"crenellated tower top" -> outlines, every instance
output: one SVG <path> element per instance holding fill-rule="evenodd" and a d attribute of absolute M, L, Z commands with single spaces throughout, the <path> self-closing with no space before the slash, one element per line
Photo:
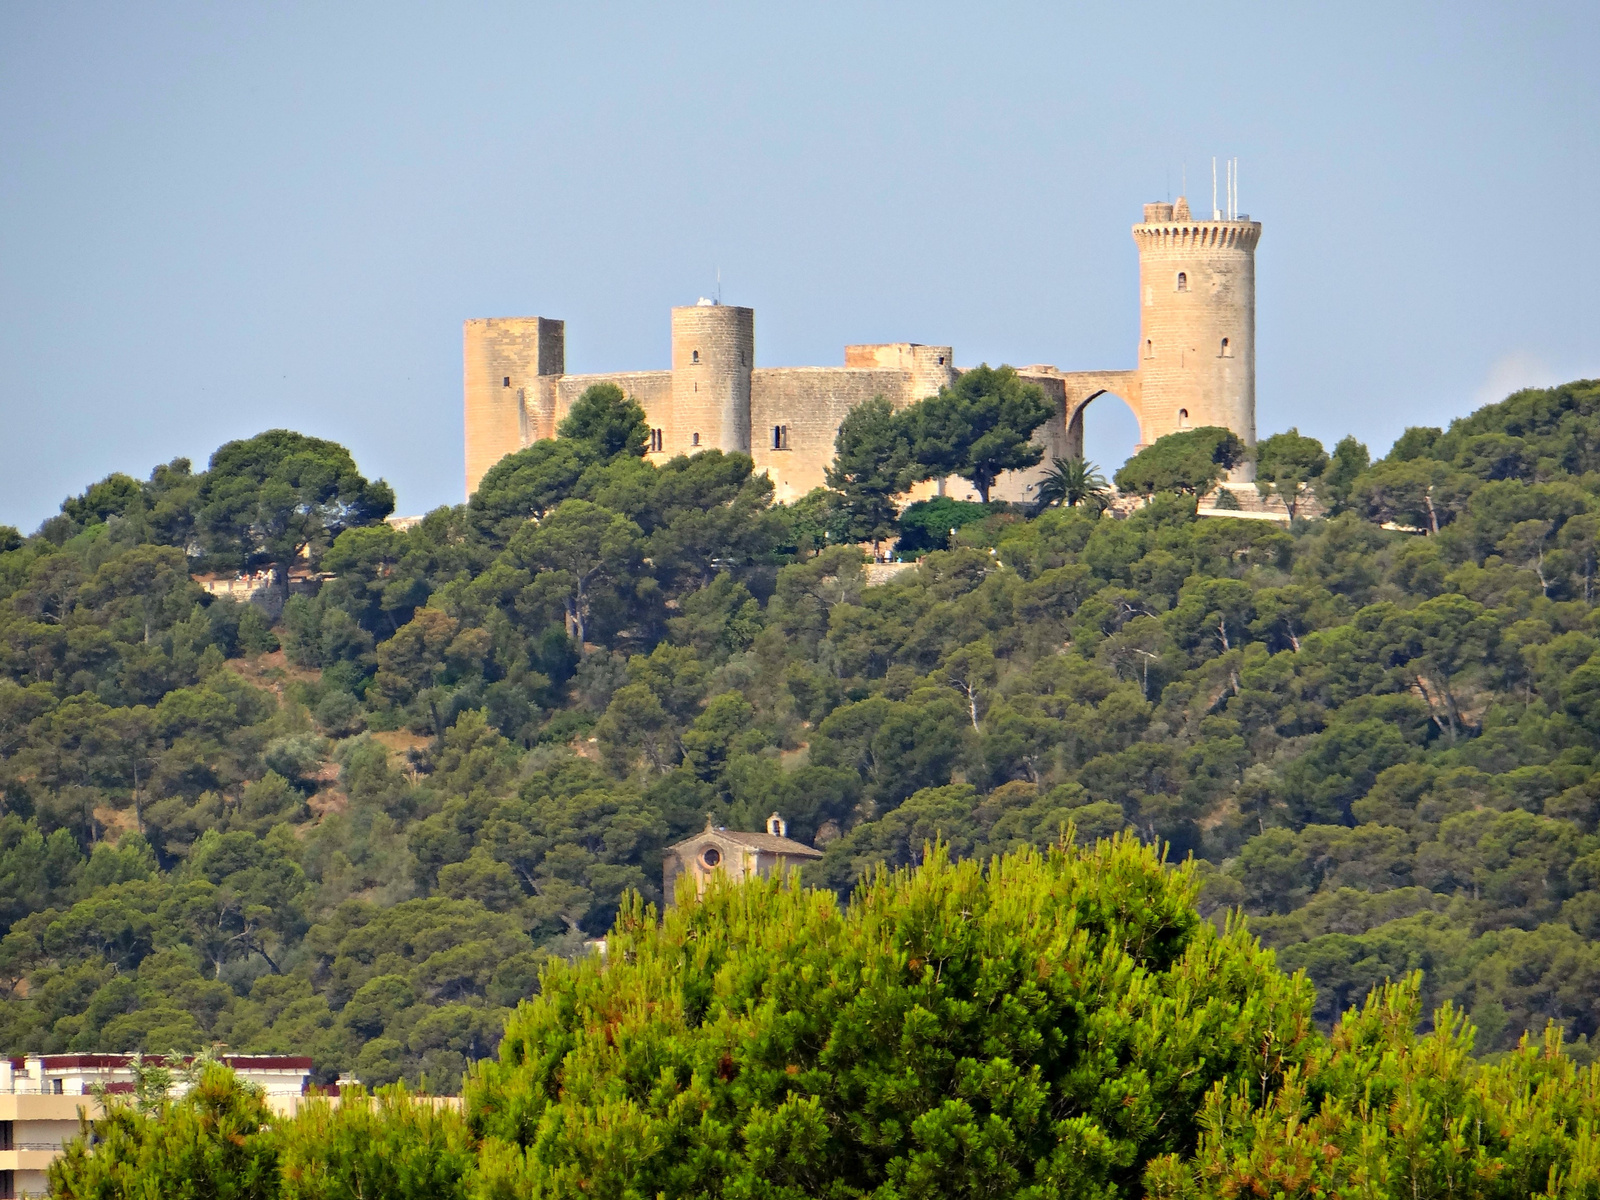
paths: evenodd
<path fill-rule="evenodd" d="M 1131 227 L 1140 250 L 1172 250 L 1188 248 L 1220 248 L 1253 251 L 1260 238 L 1262 224 L 1242 214 L 1234 218 L 1215 216 L 1210 220 L 1193 218 L 1185 199 L 1181 197 L 1176 203 L 1147 203 L 1144 207 L 1144 221 Z"/>

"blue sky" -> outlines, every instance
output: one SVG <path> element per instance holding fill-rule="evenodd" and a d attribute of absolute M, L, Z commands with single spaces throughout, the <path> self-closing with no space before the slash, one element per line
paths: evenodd
<path fill-rule="evenodd" d="M 7 5 L 0 9 L 0 521 L 30 529 L 93 479 L 188 455 L 199 467 L 221 441 L 283 426 L 345 442 L 366 472 L 394 483 L 404 513 L 462 499 L 460 321 L 470 316 L 539 314 L 567 320 L 569 370 L 665 367 L 669 307 L 711 292 L 756 309 L 758 365 L 838 364 L 847 341 L 951 342 L 959 362 L 1053 362 L 1067 369 L 1132 368 L 1137 327 L 1134 223 L 1143 202 L 1187 191 L 1209 206 L 1211 156 L 1240 158 L 1241 207 L 1266 226 L 1258 256 L 1258 423 L 1263 434 L 1294 425 L 1329 442 L 1353 431 L 1380 454 L 1407 424 L 1441 424 L 1515 388 L 1600 373 L 1600 4 L 1588 3 L 1159 6 L 921 5 Z M 1134 440 L 1131 415 L 1109 403 L 1090 411 L 1089 456 L 1114 467 Z"/>

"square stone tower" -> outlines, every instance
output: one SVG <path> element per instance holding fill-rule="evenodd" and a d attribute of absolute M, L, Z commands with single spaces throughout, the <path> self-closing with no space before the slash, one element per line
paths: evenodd
<path fill-rule="evenodd" d="M 486 472 L 503 457 L 518 450 L 530 439 L 529 417 L 553 403 L 553 381 L 564 373 L 564 322 L 540 317 L 468 319 L 463 326 L 464 399 L 467 495 L 471 495 Z"/>

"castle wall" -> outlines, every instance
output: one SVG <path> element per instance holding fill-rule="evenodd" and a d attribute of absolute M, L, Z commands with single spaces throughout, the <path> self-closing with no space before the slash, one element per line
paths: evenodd
<path fill-rule="evenodd" d="M 1067 389 L 1063 377 L 1052 368 L 1030 368 L 1019 369 L 1018 374 L 1026 382 L 1040 387 L 1053 409 L 1053 415 L 1035 431 L 1032 441 L 1042 446 L 1043 452 L 1039 465 L 1025 470 L 1005 472 L 997 479 L 990 492 L 991 499 L 1017 503 L 1031 503 L 1035 498 L 1038 483 L 1051 466 L 1055 458 L 1067 456 Z M 969 491 L 974 490 L 966 480 L 960 478 L 954 482 Z"/>
<path fill-rule="evenodd" d="M 832 461 L 837 430 L 850 409 L 881 394 L 897 408 L 904 407 L 912 386 L 912 372 L 892 367 L 801 367 L 756 369 L 752 374 L 751 395 L 752 456 L 757 470 L 767 470 L 779 502 L 789 502 L 824 484 L 826 468 Z"/>
<path fill-rule="evenodd" d="M 888 369 L 906 372 L 908 383 L 900 399 L 894 403 L 898 410 L 935 394 L 942 388 L 953 383 L 958 373 L 954 365 L 953 349 L 949 346 L 934 346 L 915 343 L 849 344 L 845 348 L 845 367 L 850 368 Z"/>
<path fill-rule="evenodd" d="M 1065 435 L 1060 444 L 1062 448 L 1058 456 L 1064 458 L 1083 457 L 1085 452 L 1083 424 L 1084 414 L 1089 404 L 1108 394 L 1121 399 L 1133 412 L 1140 428 L 1140 440 L 1136 450 L 1148 445 L 1154 438 L 1146 435 L 1142 398 L 1142 379 L 1139 371 L 1116 371 L 1112 372 L 1058 372 L 1062 384 L 1063 398 L 1061 409 L 1062 425 Z M 1113 464 L 1101 464 L 1111 469 Z"/>

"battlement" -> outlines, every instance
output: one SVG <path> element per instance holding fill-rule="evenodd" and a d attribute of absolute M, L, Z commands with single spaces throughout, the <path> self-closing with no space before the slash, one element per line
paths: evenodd
<path fill-rule="evenodd" d="M 906 372 L 909 377 L 902 402 L 895 403 L 897 408 L 935 394 L 943 387 L 953 382 L 957 374 L 952 346 L 899 343 L 846 345 L 845 350 L 845 364 L 847 368 L 889 369 Z"/>
<path fill-rule="evenodd" d="M 1220 249 L 1253 251 L 1259 240 L 1262 227 L 1260 223 L 1244 219 L 1235 220 L 1221 219 L 1178 222 L 1146 222 L 1132 227 L 1132 232 L 1142 251 L 1176 251 Z"/>
<path fill-rule="evenodd" d="M 911 371 L 930 365 L 941 367 L 953 366 L 953 349 L 949 346 L 932 346 L 909 343 L 862 344 L 848 345 L 844 348 L 846 368 L 885 368 Z"/>

